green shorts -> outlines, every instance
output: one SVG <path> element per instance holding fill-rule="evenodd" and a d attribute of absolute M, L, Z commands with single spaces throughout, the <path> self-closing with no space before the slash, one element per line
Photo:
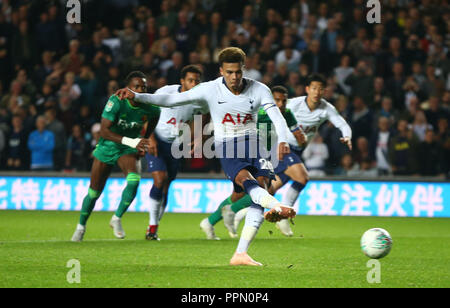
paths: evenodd
<path fill-rule="evenodd" d="M 111 143 L 98 144 L 96 148 L 93 152 L 94 157 L 95 157 L 102 162 L 109 165 L 115 165 L 117 161 L 121 156 L 129 154 L 135 154 L 138 152 L 137 149 L 132 148 L 124 145 L 120 145 L 116 143 L 111 142 Z"/>

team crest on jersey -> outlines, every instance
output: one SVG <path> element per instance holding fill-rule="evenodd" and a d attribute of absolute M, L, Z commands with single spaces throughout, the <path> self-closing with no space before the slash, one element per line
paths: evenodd
<path fill-rule="evenodd" d="M 107 112 L 111 111 L 114 105 L 114 102 L 110 100 L 109 100 L 106 105 L 105 110 Z"/>

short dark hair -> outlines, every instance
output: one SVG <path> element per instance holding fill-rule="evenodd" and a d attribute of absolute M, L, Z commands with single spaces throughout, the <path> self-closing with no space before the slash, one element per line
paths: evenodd
<path fill-rule="evenodd" d="M 246 56 L 245 52 L 241 49 L 237 47 L 229 47 L 220 51 L 219 55 L 218 56 L 219 64 L 220 68 L 224 63 L 239 63 L 244 64 L 246 57 Z"/>
<path fill-rule="evenodd" d="M 132 79 L 137 78 L 141 78 L 145 79 L 147 78 L 145 74 L 143 72 L 139 71 L 134 71 L 130 73 L 129 73 L 125 81 L 127 86 L 128 85 L 131 83 Z"/>
<path fill-rule="evenodd" d="M 307 79 L 306 86 L 310 86 L 312 82 L 317 82 L 322 83 L 323 86 L 326 86 L 326 80 L 322 75 L 317 73 L 312 73 L 314 74 L 309 75 Z"/>
<path fill-rule="evenodd" d="M 277 85 L 279 86 L 276 86 L 272 87 L 271 91 L 273 92 L 271 93 L 276 93 L 274 92 L 280 93 L 286 95 L 288 95 L 288 90 L 283 86 Z"/>
<path fill-rule="evenodd" d="M 195 65 L 188 65 L 182 68 L 181 73 L 180 75 L 182 80 L 183 79 L 186 77 L 187 73 L 193 73 L 201 75 L 199 76 L 201 77 L 203 73 L 199 66 Z"/>

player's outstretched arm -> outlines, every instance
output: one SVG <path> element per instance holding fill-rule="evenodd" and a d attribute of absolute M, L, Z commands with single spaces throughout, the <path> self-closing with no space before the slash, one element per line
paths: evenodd
<path fill-rule="evenodd" d="M 340 137 L 340 142 L 348 146 L 349 149 L 352 150 L 352 131 L 350 127 L 343 117 L 339 114 L 335 108 L 335 107 L 330 104 L 328 104 L 327 109 L 328 116 L 328 120 L 337 128 L 341 131 L 342 135 L 341 139 Z"/>
<path fill-rule="evenodd" d="M 121 99 L 129 99 L 139 103 L 148 104 L 152 104 L 157 106 L 166 107 L 173 107 L 183 105 L 185 105 L 201 100 L 201 95 L 196 95 L 196 92 L 191 92 L 192 90 L 180 93 L 172 94 L 159 94 L 137 93 L 127 88 L 119 89 L 115 94 Z"/>

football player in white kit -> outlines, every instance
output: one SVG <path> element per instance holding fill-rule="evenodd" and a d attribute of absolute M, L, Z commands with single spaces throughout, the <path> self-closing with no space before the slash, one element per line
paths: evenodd
<path fill-rule="evenodd" d="M 345 120 L 337 111 L 334 106 L 322 98 L 326 84 L 325 78 L 318 74 L 313 74 L 308 77 L 306 88 L 307 96 L 303 96 L 289 99 L 286 106 L 294 115 L 300 128 L 307 136 L 306 142 L 300 146 L 295 137 L 288 135 L 288 141 L 292 152 L 281 161 L 275 170 L 276 176 L 276 180 L 271 183 L 271 192 L 275 193 L 279 189 L 292 179 L 294 182 L 289 188 L 282 203 L 293 207 L 300 193 L 306 185 L 309 179 L 308 172 L 301 159 L 303 151 L 321 126 L 325 121 L 329 121 L 341 131 L 342 136 L 339 141 L 347 146 L 352 151 L 352 130 Z M 289 236 L 293 235 L 287 218 L 277 222 L 277 226 L 284 235 Z M 239 219 L 242 219 L 242 215 L 238 215 L 235 219 L 234 228 L 239 224 Z M 230 208 L 239 212 L 239 207 L 233 207 L 233 204 Z M 241 208 L 247 206 L 242 203 Z"/>
<path fill-rule="evenodd" d="M 205 114 L 209 110 L 203 109 L 197 104 L 189 104 L 170 108 L 162 108 L 159 120 L 150 139 L 149 151 L 146 157 L 148 164 L 147 171 L 151 173 L 153 178 L 153 185 L 149 194 L 150 199 L 149 224 L 146 233 L 146 240 L 159 240 L 157 233 L 159 223 L 164 213 L 167 203 L 168 190 L 171 183 L 176 177 L 179 166 L 180 159 L 174 158 L 171 151 L 172 146 L 179 146 L 180 125 L 192 121 L 194 115 L 200 113 Z M 165 86 L 157 90 L 154 94 L 171 94 L 184 92 L 189 90 L 196 86 L 201 82 L 202 72 L 196 65 L 189 65 L 184 67 L 181 71 L 180 85 L 171 85 Z M 205 123 L 206 119 L 202 121 Z"/>
<path fill-rule="evenodd" d="M 278 136 L 278 157 L 281 161 L 285 154 L 291 153 L 287 141 L 287 136 L 290 132 L 285 120 L 281 114 L 275 103 L 270 89 L 263 84 L 251 79 L 243 78 L 243 68 L 245 60 L 245 54 L 240 48 L 230 47 L 221 51 L 219 55 L 220 72 L 222 76 L 212 81 L 203 83 L 186 92 L 168 95 L 150 94 L 139 94 L 125 88 L 116 92 L 119 97 L 133 99 L 138 102 L 152 104 L 164 107 L 169 107 L 196 102 L 206 104 L 209 108 L 214 127 L 215 149 L 225 173 L 234 184 L 235 192 L 245 192 L 251 197 L 253 202 L 248 211 L 245 223 L 237 249 L 230 261 L 230 265 L 246 265 L 261 266 L 262 264 L 253 260 L 247 253 L 250 244 L 255 237 L 264 219 L 274 222 L 286 218 L 293 218 L 296 214 L 292 208 L 284 206 L 266 191 L 270 172 L 266 167 L 268 161 L 263 158 L 259 148 L 256 125 L 258 111 L 262 106 L 273 122 Z M 263 216 L 264 208 L 270 209 Z"/>

